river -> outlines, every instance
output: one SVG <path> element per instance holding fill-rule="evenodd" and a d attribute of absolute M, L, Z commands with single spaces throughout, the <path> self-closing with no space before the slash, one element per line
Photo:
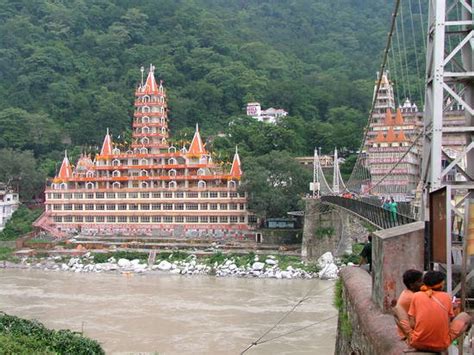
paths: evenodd
<path fill-rule="evenodd" d="M 337 311 L 332 307 L 334 282 L 318 280 L 292 280 L 198 277 L 189 277 L 164 274 L 156 275 L 123 275 L 110 273 L 88 274 L 49 271 L 2 269 L 0 273 L 0 310 L 10 314 L 43 322 L 46 326 L 57 329 L 66 328 L 76 331 L 83 330 L 85 335 L 99 340 L 107 353 L 129 352 L 156 352 L 160 354 L 238 354 L 259 337 L 309 292 L 309 297 L 272 331 L 263 340 L 300 328 L 336 315 Z M 337 317 L 254 347 L 245 354 L 334 354 Z"/>

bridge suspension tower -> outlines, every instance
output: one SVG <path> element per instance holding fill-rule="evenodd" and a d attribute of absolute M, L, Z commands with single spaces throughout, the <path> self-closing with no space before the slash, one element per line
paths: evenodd
<path fill-rule="evenodd" d="M 473 271 L 469 272 L 470 256 L 474 255 L 474 118 L 474 80 L 473 57 L 474 37 L 472 0 L 429 0 L 426 63 L 426 81 L 424 127 L 424 141 L 422 165 L 422 177 L 424 188 L 424 219 L 430 223 L 430 261 L 446 268 L 448 292 L 457 293 L 462 285 L 452 286 L 452 275 L 453 263 L 460 262 L 463 270 L 462 280 L 473 276 Z M 453 105 L 463 108 L 465 113 L 465 125 L 453 126 L 448 122 L 446 112 L 452 109 Z M 443 147 L 453 134 L 466 137 L 463 150 L 454 154 Z M 459 248 L 458 258 L 454 255 Z"/>

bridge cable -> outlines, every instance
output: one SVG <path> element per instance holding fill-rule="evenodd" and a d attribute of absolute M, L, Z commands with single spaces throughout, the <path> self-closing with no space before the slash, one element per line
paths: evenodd
<path fill-rule="evenodd" d="M 425 107 L 424 106 L 424 99 L 422 83 L 422 79 L 420 74 L 418 54 L 418 48 L 416 42 L 415 30 L 413 14 L 412 8 L 412 4 L 411 0 L 408 0 L 410 12 L 411 31 L 412 35 L 414 50 L 416 67 L 417 79 L 419 93 L 421 105 L 421 108 Z M 422 37 L 424 37 L 424 33 L 422 33 Z M 414 99 L 413 97 L 412 100 Z"/>
<path fill-rule="evenodd" d="M 400 4 L 400 0 L 396 0 L 394 10 L 392 14 L 392 18 L 389 35 L 388 33 L 386 46 L 384 50 L 383 56 L 382 63 L 380 67 L 379 76 L 370 111 L 369 112 L 369 116 L 366 127 L 364 129 L 364 133 L 356 163 L 356 165 L 359 163 L 362 155 L 361 153 L 364 149 L 364 148 L 369 131 L 372 120 L 376 102 L 378 97 L 378 93 L 381 85 L 383 75 L 387 62 L 388 54 L 391 46 L 393 34 L 395 28 L 398 11 Z M 355 169 L 354 168 L 348 181 L 351 181 Z"/>
<path fill-rule="evenodd" d="M 425 35 L 426 33 L 424 29 L 424 22 L 422 8 L 421 4 L 421 0 L 418 0 L 418 3 L 420 20 L 422 35 L 423 40 L 422 40 L 424 52 L 426 52 L 426 37 Z"/>
<path fill-rule="evenodd" d="M 255 345 L 263 344 L 277 339 L 303 330 L 307 329 L 315 325 L 317 325 L 329 320 L 333 319 L 339 316 L 338 315 L 337 313 L 336 315 L 326 318 L 317 322 L 315 322 L 306 326 L 281 334 L 272 338 L 267 339 L 262 341 Z"/>
<path fill-rule="evenodd" d="M 407 92 L 407 82 L 405 68 L 402 53 L 400 37 L 400 32 L 398 22 L 396 24 L 396 30 L 395 35 L 397 46 L 397 52 L 399 59 L 400 68 L 401 76 L 401 85 L 403 89 L 403 97 L 406 98 L 408 97 Z"/>
<path fill-rule="evenodd" d="M 332 285 L 319 291 L 315 294 L 311 296 L 308 295 L 314 290 L 314 289 L 318 284 L 319 283 L 315 283 L 315 284 L 303 297 L 272 326 L 266 331 L 256 340 L 248 345 L 248 347 L 243 350 L 240 354 L 241 355 L 245 354 L 245 353 L 253 347 L 268 341 L 262 341 L 262 339 L 274 329 L 293 312 L 294 312 L 296 308 L 302 304 L 302 303 L 310 298 L 330 289 L 334 287 Z"/>
<path fill-rule="evenodd" d="M 404 5 L 400 6 L 400 17 L 401 33 L 403 49 L 404 58 L 405 62 L 406 77 L 407 83 L 407 89 L 410 100 L 414 100 L 411 91 L 411 85 L 408 67 L 408 60 L 405 36 L 404 22 L 405 22 L 403 11 L 403 6 Z"/>

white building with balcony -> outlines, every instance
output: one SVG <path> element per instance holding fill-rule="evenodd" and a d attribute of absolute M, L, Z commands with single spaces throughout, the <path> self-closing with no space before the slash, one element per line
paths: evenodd
<path fill-rule="evenodd" d="M 262 111 L 260 103 L 257 102 L 247 103 L 247 115 L 253 117 L 259 121 L 274 124 L 278 122 L 280 118 L 288 115 L 288 112 L 282 109 L 278 109 L 271 107 Z"/>
<path fill-rule="evenodd" d="M 10 219 L 14 212 L 19 206 L 19 194 L 5 187 L 0 185 L 0 232 L 5 228 L 6 222 Z"/>

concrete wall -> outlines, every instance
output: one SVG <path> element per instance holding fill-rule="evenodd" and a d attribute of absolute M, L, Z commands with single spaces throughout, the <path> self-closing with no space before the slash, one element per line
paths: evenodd
<path fill-rule="evenodd" d="M 386 313 L 390 312 L 392 301 L 396 300 L 404 287 L 402 280 L 402 276 L 405 271 L 409 269 L 417 269 L 423 272 L 424 262 L 424 222 L 416 222 L 410 224 L 389 229 L 378 231 L 373 233 L 372 246 L 372 268 L 373 272 L 372 283 L 372 298 L 379 309 Z"/>
<path fill-rule="evenodd" d="M 340 274 L 342 282 L 342 305 L 339 311 L 338 332 L 336 342 L 335 355 L 388 355 L 403 354 L 403 350 L 407 347 L 405 343 L 399 339 L 397 335 L 395 322 L 392 316 L 387 314 L 383 314 L 379 308 L 374 303 L 371 298 L 372 290 L 372 285 L 371 276 L 365 271 L 357 267 L 346 267 L 341 270 Z"/>

